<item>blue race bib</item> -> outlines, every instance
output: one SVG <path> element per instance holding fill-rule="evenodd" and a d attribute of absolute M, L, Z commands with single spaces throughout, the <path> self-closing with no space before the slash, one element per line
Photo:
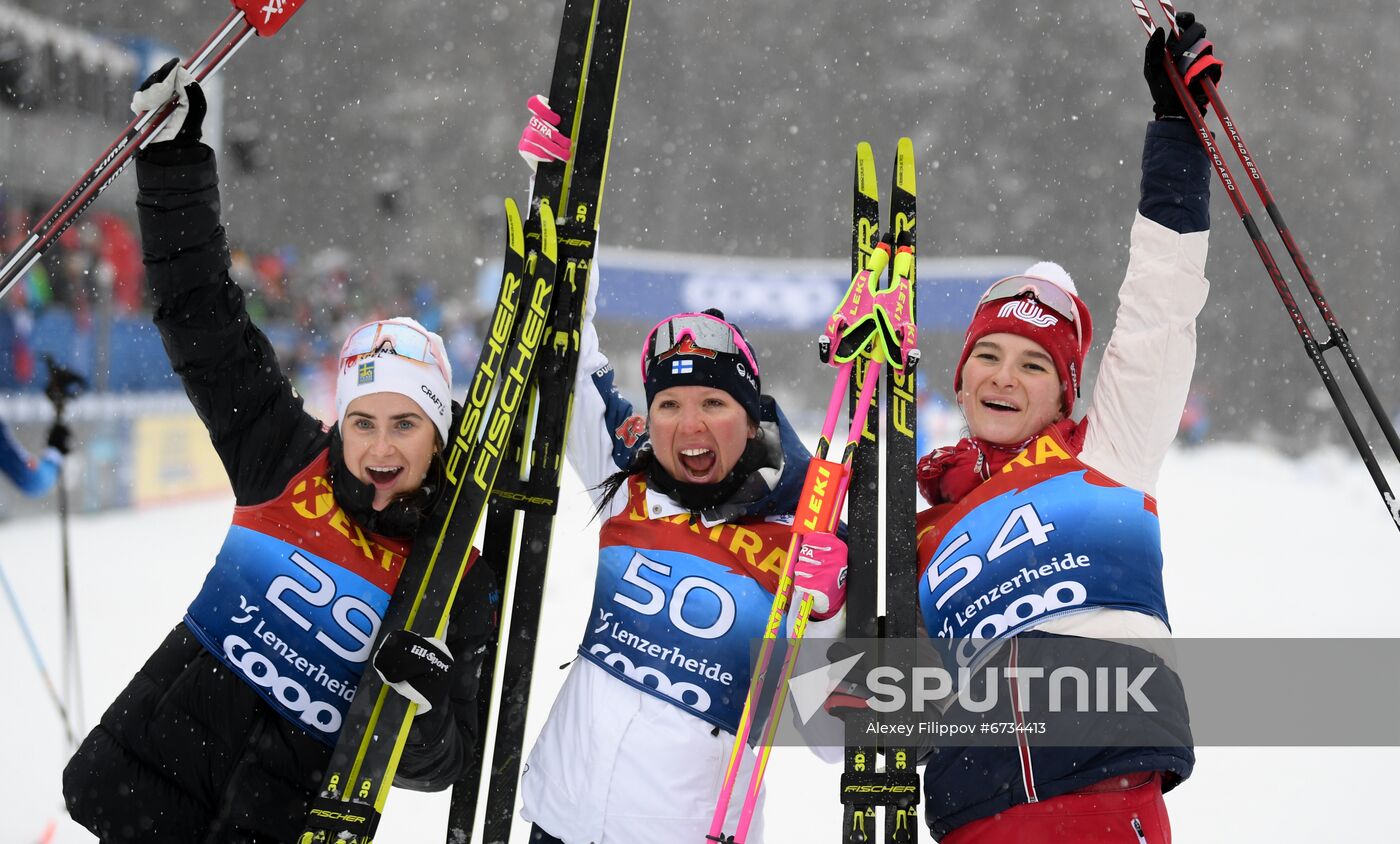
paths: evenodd
<path fill-rule="evenodd" d="M 1163 591 L 1160 529 L 1154 502 L 1142 492 L 1118 485 L 1072 458 L 1058 465 L 993 477 L 941 519 L 952 524 L 940 532 L 936 547 L 926 555 L 927 542 L 921 542 L 920 602 L 927 629 L 933 638 L 957 640 L 953 655 L 956 667 L 973 666 L 992 643 L 1057 616 L 1102 607 L 1128 609 L 1168 620 Z"/>
<path fill-rule="evenodd" d="M 278 712 L 316 738 L 333 745 L 368 658 L 389 600 L 389 593 L 359 575 L 292 544 L 234 524 L 199 594 L 187 610 L 186 623 L 215 656 L 245 681 Z"/>
<path fill-rule="evenodd" d="M 762 637 L 774 595 L 743 571 L 684 552 L 638 549 L 629 545 L 612 545 L 600 549 L 592 615 L 579 653 L 623 681 L 673 702 L 713 725 L 735 732 L 748 691 L 750 640 Z"/>

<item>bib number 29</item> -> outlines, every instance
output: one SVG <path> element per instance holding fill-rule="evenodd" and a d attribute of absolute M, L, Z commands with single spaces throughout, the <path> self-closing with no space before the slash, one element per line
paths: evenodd
<path fill-rule="evenodd" d="M 310 631 L 313 625 L 304 615 L 288 603 L 284 596 L 289 592 L 314 608 L 330 606 L 331 614 L 336 623 L 337 632 L 350 640 L 348 646 L 320 629 L 315 634 L 316 640 L 339 656 L 353 663 L 364 662 L 368 657 L 381 621 L 379 616 L 369 604 L 354 595 L 343 595 L 337 598 L 334 580 L 300 553 L 293 553 L 290 559 L 315 580 L 315 589 L 310 588 L 295 578 L 287 575 L 277 576 L 268 587 L 267 600 L 304 631 Z"/>

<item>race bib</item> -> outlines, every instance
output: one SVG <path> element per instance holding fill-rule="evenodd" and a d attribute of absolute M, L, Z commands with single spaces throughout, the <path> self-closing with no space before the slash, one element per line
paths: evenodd
<path fill-rule="evenodd" d="M 1160 529 L 1153 499 L 1141 492 L 1117 484 L 1072 458 L 1061 462 L 991 479 L 940 520 L 949 526 L 920 538 L 920 602 L 928 632 L 937 639 L 957 641 L 950 645 L 956 667 L 974 666 L 993 643 L 1057 616 L 1105 606 L 1136 611 L 1168 621 L 1163 591 Z"/>
<path fill-rule="evenodd" d="M 774 595 L 751 577 L 728 566 L 680 551 L 640 550 L 623 544 L 601 548 L 592 615 L 579 653 L 623 681 L 679 705 L 708 722 L 734 733 L 748 692 L 750 639 L 761 638 Z"/>
<path fill-rule="evenodd" d="M 333 745 L 368 658 L 390 597 L 388 592 L 358 574 L 292 544 L 234 524 L 199 594 L 187 610 L 186 623 L 205 646 L 285 717 L 316 738 Z"/>

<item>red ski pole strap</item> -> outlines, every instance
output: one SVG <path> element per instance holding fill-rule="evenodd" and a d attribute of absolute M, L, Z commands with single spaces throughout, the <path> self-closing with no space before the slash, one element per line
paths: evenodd
<path fill-rule="evenodd" d="M 243 12 L 248 23 L 255 29 L 259 36 L 270 37 L 278 32 L 286 22 L 301 6 L 304 0 L 232 0 L 233 6 Z"/>

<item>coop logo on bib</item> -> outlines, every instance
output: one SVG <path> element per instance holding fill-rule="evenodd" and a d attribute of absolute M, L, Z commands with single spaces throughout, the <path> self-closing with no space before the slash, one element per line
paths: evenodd
<path fill-rule="evenodd" d="M 705 720 L 729 730 L 735 730 L 747 690 L 749 641 L 762 635 L 763 622 L 773 596 L 750 577 L 691 554 L 618 545 L 601 548 L 592 618 L 579 653 L 632 685 L 672 701 Z"/>

